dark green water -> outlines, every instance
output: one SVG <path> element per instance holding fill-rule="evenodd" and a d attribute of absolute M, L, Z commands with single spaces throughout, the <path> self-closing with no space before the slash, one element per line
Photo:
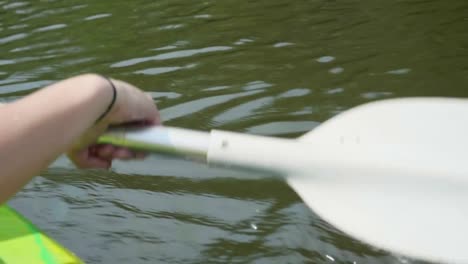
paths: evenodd
<path fill-rule="evenodd" d="M 289 137 L 299 135 L 343 110 L 368 101 L 401 96 L 468 96 L 468 3 L 462 0 L 446 1 L 288 1 L 284 0 L 240 1 L 226 0 L 112 1 L 69 0 L 65 1 L 0 1 L 0 101 L 13 100 L 57 80 L 86 72 L 97 72 L 128 81 L 152 93 L 168 125 L 206 130 L 214 128 Z M 284 182 L 236 172 L 212 169 L 187 162 L 152 157 L 144 162 L 118 163 L 111 172 L 76 170 L 62 157 L 10 202 L 39 226 L 89 263 L 419 263 L 369 247 L 340 233 L 315 216 Z"/>

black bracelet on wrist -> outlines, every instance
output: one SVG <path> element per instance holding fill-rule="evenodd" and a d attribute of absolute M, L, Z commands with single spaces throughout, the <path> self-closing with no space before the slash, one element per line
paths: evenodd
<path fill-rule="evenodd" d="M 95 123 L 97 123 L 103 119 L 110 111 L 114 105 L 117 97 L 117 90 L 114 84 L 110 78 L 104 76 L 100 76 L 103 78 L 107 80 L 111 87 L 113 91 L 112 99 L 106 110 L 102 113 L 96 121 Z"/>

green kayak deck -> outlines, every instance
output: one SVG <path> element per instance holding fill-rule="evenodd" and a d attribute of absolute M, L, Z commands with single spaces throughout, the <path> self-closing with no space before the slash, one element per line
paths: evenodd
<path fill-rule="evenodd" d="M 30 222 L 8 206 L 4 205 L 0 207 L 0 264 L 83 264 L 83 262 L 72 253 L 47 236 Z"/>

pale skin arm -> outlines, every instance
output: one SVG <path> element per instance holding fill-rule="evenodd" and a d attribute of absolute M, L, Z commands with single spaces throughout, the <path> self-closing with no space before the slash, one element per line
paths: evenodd
<path fill-rule="evenodd" d="M 82 167 L 109 168 L 114 158 L 126 159 L 135 157 L 135 153 L 125 149 L 115 148 L 111 146 L 93 146 L 96 139 L 110 125 L 138 121 L 150 124 L 159 124 L 158 112 L 151 98 L 136 88 L 124 82 L 112 80 L 117 90 L 117 97 L 114 105 L 103 119 L 96 123 L 97 118 L 107 109 L 111 102 L 113 93 L 110 83 L 103 77 L 96 75 L 89 74 L 76 77 L 59 82 L 12 103 L 0 105 L 0 204 L 4 202 L 18 191 L 33 177 L 43 170 L 61 154 L 67 152 L 70 158 L 77 166 Z"/>

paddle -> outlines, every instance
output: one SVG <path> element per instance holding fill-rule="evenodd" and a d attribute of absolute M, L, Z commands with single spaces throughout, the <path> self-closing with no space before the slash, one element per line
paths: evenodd
<path fill-rule="evenodd" d="M 220 131 L 208 133 L 165 127 L 155 127 L 125 131 L 112 131 L 100 138 L 100 142 L 150 151 L 187 155 L 206 160 L 209 164 L 249 168 L 276 172 L 271 175 L 282 175 L 308 206 L 333 225 L 354 237 L 383 249 L 426 260 L 462 263 L 468 263 L 468 156 L 468 101 L 460 99 L 436 98 L 408 98 L 381 101 L 363 105 L 344 112 L 327 121 L 312 131 L 297 139 L 283 139 Z"/>

